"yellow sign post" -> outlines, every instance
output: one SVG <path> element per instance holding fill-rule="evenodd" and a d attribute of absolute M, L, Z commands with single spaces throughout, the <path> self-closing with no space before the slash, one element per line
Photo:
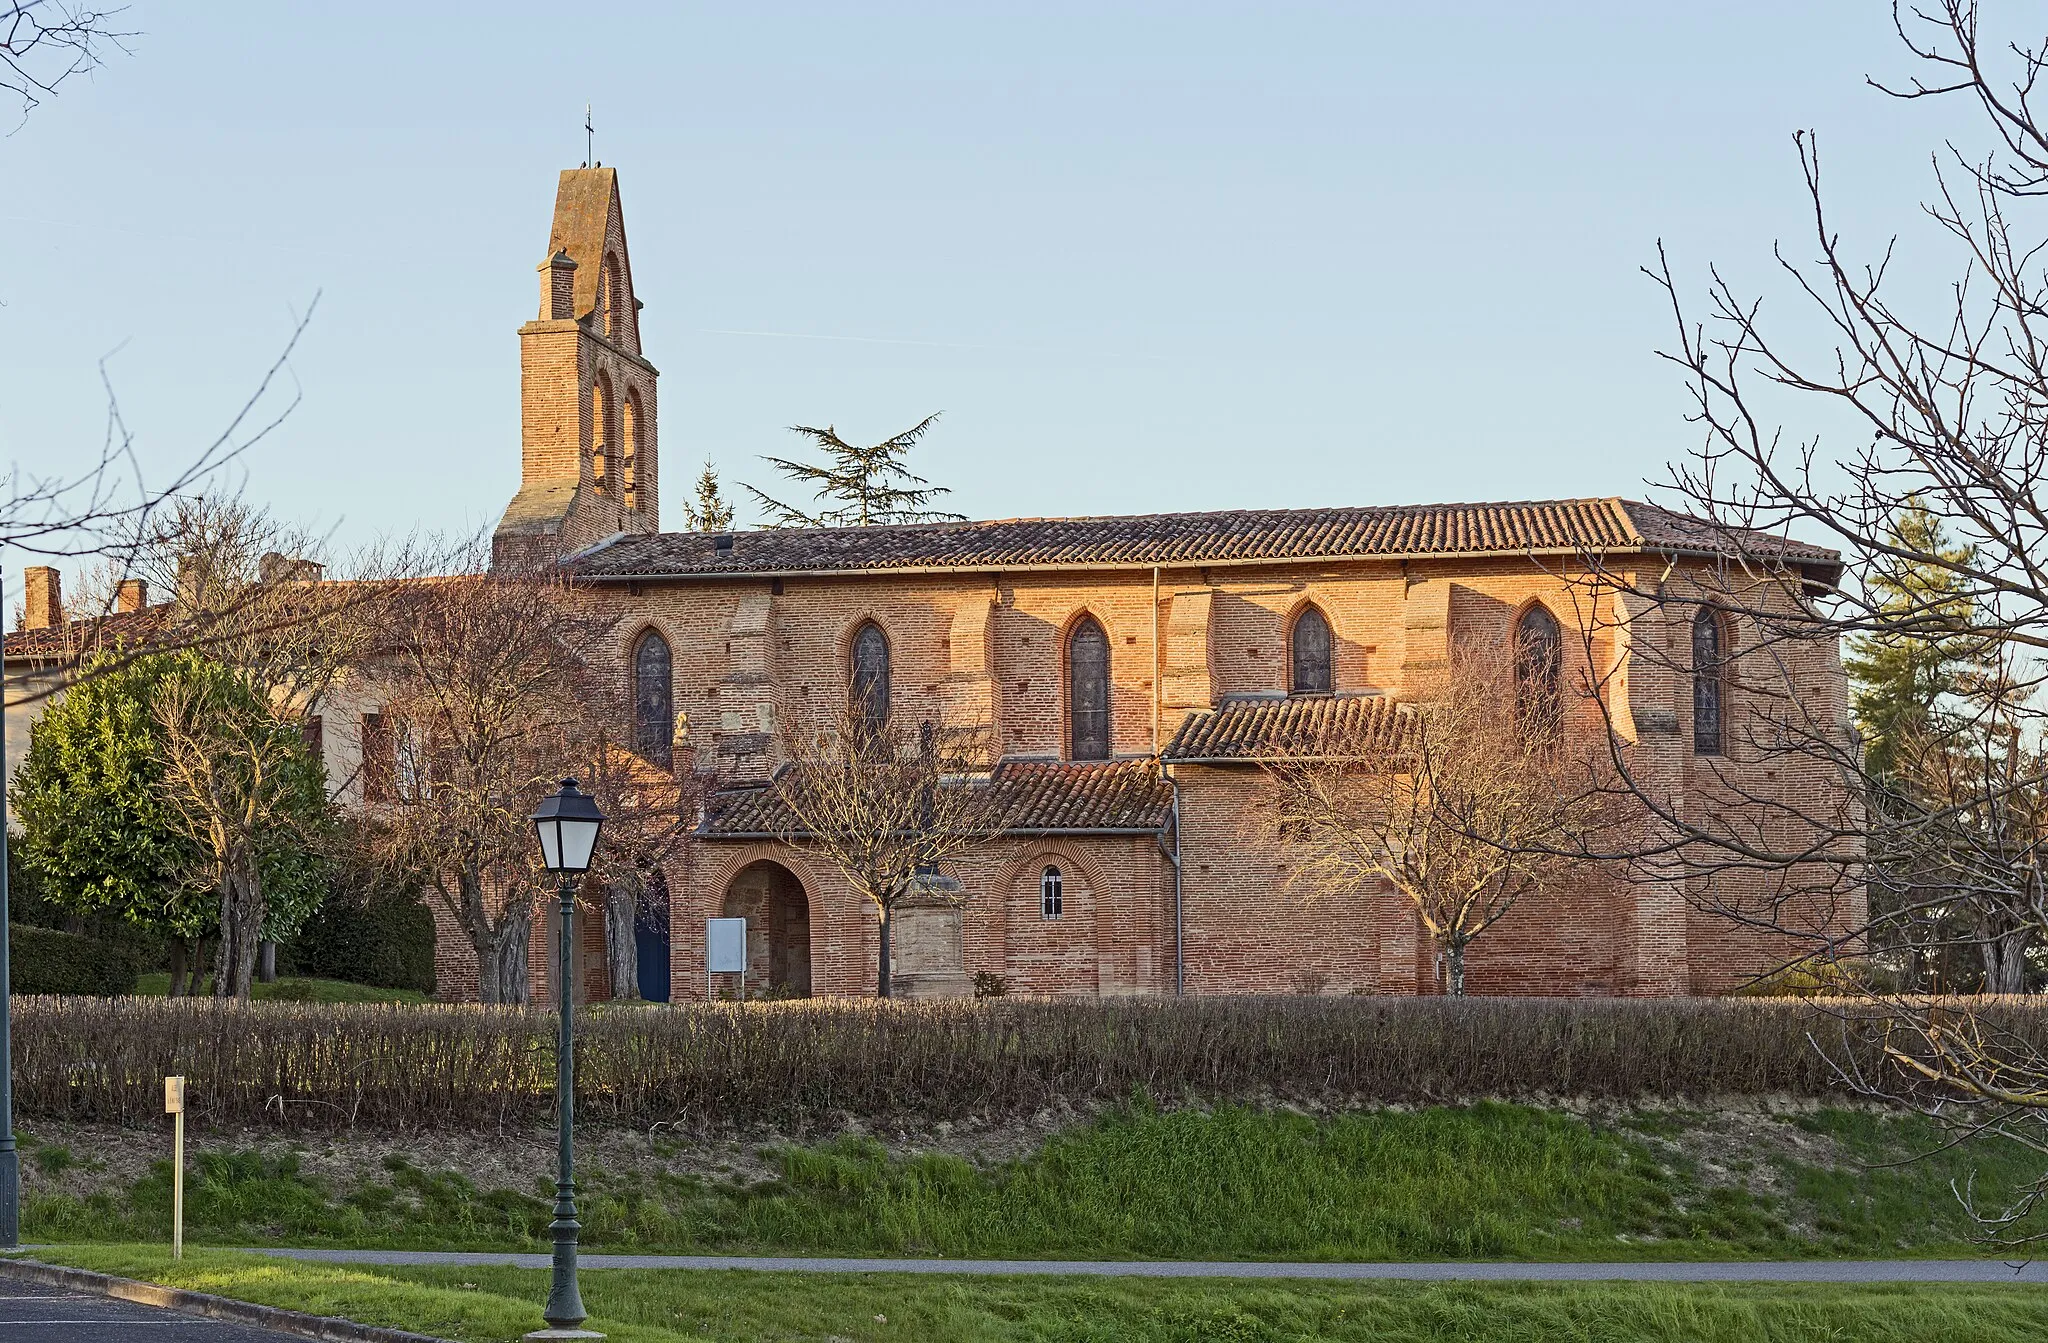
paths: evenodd
<path fill-rule="evenodd" d="M 174 1259 L 182 1258 L 183 1234 L 183 1169 L 185 1090 L 186 1079 L 182 1076 L 166 1076 L 165 1081 L 165 1111 L 174 1117 L 173 1203 L 172 1254 Z"/>

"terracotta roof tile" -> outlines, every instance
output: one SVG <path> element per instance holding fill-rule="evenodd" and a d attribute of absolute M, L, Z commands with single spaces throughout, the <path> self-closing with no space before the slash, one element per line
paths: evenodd
<path fill-rule="evenodd" d="M 74 619 L 56 625 L 35 629 L 17 629 L 4 636 L 4 653 L 7 664 L 63 664 L 115 645 L 141 645 L 156 637 L 171 609 L 169 602 L 132 611 L 111 613 Z"/>
<path fill-rule="evenodd" d="M 905 569 L 1012 569 L 1059 566 L 1109 567 L 1345 557 L 1716 550 L 1712 529 L 1650 505 L 1610 498 L 1530 502 L 1209 512 L 1112 517 L 1017 519 L 848 528 L 763 530 L 731 534 L 671 533 L 619 536 L 571 559 L 574 570 L 591 579 L 612 579 Z M 1796 563 L 1827 565 L 1836 559 L 1832 551 L 1757 535 L 1759 545 Z"/>
<path fill-rule="evenodd" d="M 997 790 L 994 806 L 1007 818 L 1006 833 L 1042 833 L 1086 831 L 1160 831 L 1167 825 L 1171 809 L 1171 791 L 1148 760 L 1077 763 L 1005 760 L 997 765 L 987 785 Z M 698 834 L 711 840 L 787 835 L 794 825 L 773 783 L 763 786 L 719 790 L 708 796 Z"/>
<path fill-rule="evenodd" d="M 1387 750 L 1398 743 L 1406 714 L 1396 701 L 1384 696 L 1311 695 L 1286 697 L 1229 699 L 1215 710 L 1194 714 L 1185 720 L 1162 755 L 1173 762 L 1219 762 L 1364 754 Z"/>

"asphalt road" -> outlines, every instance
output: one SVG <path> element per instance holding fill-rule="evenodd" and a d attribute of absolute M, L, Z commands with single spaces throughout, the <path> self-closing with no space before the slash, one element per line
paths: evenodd
<path fill-rule="evenodd" d="M 0 1338 L 9 1343 L 305 1343 L 296 1336 L 64 1289 L 0 1278 Z"/>
<path fill-rule="evenodd" d="M 679 1256 L 585 1253 L 579 1257 L 582 1268 L 915 1273 L 1017 1275 L 1031 1274 L 1219 1278 L 1294 1278 L 1348 1280 L 1617 1281 L 1893 1283 L 1901 1282 L 2048 1283 L 2048 1261 L 2018 1264 L 1995 1260 L 1826 1260 L 1802 1261 L 1565 1263 L 1511 1262 L 1451 1263 L 1282 1263 L 1270 1262 L 960 1260 L 740 1256 Z M 263 1249 L 254 1252 L 307 1261 L 377 1265 L 417 1265 L 549 1267 L 547 1254 L 299 1249 Z"/>

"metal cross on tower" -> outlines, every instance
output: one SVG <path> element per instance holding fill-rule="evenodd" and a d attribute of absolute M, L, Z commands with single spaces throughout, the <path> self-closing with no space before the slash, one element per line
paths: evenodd
<path fill-rule="evenodd" d="M 587 102 L 585 123 L 586 137 L 586 155 L 585 166 L 590 167 L 595 165 L 594 152 L 594 127 L 592 118 L 591 105 Z"/>

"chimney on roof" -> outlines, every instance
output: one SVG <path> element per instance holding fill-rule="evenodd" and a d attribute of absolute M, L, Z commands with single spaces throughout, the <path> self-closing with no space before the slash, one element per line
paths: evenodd
<path fill-rule="evenodd" d="M 128 578 L 122 580 L 118 585 L 115 608 L 117 613 L 130 613 L 142 610 L 147 606 L 147 585 L 145 580 L 138 578 Z"/>
<path fill-rule="evenodd" d="M 258 560 L 259 582 L 268 585 L 289 581 L 304 582 L 320 582 L 324 576 L 324 565 L 307 559 L 290 557 L 279 552 L 265 552 Z"/>
<path fill-rule="evenodd" d="M 571 320 L 574 316 L 574 273 L 578 264 L 563 250 L 559 249 L 538 268 L 542 272 L 541 313 L 542 320 Z"/>
<path fill-rule="evenodd" d="M 63 610 L 60 573 L 56 568 L 48 566 L 31 566 L 23 570 L 25 597 L 23 628 L 28 630 L 45 629 L 62 624 Z"/>

